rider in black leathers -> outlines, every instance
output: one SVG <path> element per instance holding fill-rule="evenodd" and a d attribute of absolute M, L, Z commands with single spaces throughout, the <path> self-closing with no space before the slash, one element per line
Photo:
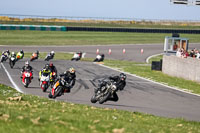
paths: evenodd
<path fill-rule="evenodd" d="M 25 70 L 32 71 L 32 67 L 30 65 L 28 61 L 26 61 L 25 64 L 26 65 L 22 67 L 22 72 L 27 71 Z"/>
<path fill-rule="evenodd" d="M 57 75 L 57 70 L 55 66 L 54 66 L 52 62 L 50 62 L 49 65 L 49 67 L 52 73 L 55 72 Z"/>
<path fill-rule="evenodd" d="M 26 61 L 25 64 L 26 65 L 22 67 L 22 69 L 21 73 L 23 74 L 24 71 L 31 71 L 32 73 L 32 68 L 33 70 L 32 65 L 31 67 L 28 61 Z M 33 78 L 33 77 L 34 76 L 30 77 Z M 21 77 L 22 79 L 22 76 Z"/>
<path fill-rule="evenodd" d="M 119 90 L 122 91 L 126 85 L 126 75 L 124 73 L 120 73 L 120 75 L 118 76 L 109 77 L 109 80 L 115 83 L 114 84 L 114 85 L 116 89 L 115 90 L 113 93 L 113 95 L 107 99 L 107 101 L 109 100 L 112 101 L 116 101 L 114 102 L 118 101 L 119 97 L 118 99 L 118 96 L 116 92 Z M 106 83 L 107 82 L 103 82 L 99 87 L 98 89 L 105 85 Z M 96 92 L 98 91 L 97 89 Z"/>
<path fill-rule="evenodd" d="M 70 69 L 59 75 L 59 78 L 63 77 L 67 84 L 66 84 L 65 88 L 65 92 L 69 93 L 71 91 L 71 87 L 72 89 L 75 84 L 76 80 L 75 68 L 74 70 L 74 68 L 70 68 Z"/>

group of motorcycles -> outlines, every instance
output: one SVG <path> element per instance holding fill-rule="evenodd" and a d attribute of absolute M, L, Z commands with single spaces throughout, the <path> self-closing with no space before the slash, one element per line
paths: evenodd
<path fill-rule="evenodd" d="M 53 98 L 54 99 L 59 96 L 63 95 L 65 92 L 65 90 L 63 88 L 64 84 L 66 87 L 66 81 L 62 78 L 57 78 L 57 74 L 56 72 L 52 72 L 50 76 L 50 74 L 42 74 L 40 79 L 39 82 L 40 87 L 44 93 L 45 92 L 46 92 L 49 87 L 52 88 L 49 94 L 49 98 Z M 93 103 L 99 102 L 99 104 L 102 104 L 108 100 L 113 94 L 116 90 L 115 82 L 111 80 L 106 79 L 108 80 L 102 79 L 104 80 L 99 80 L 98 86 L 97 86 L 94 84 L 93 84 L 95 88 L 94 95 L 92 96 L 90 101 Z M 27 88 L 31 82 L 31 81 L 33 78 L 33 72 L 30 70 L 24 70 L 26 71 L 22 72 L 22 77 L 21 75 L 23 85 Z M 6 56 L 4 53 L 4 55 L 2 54 L 1 58 L 1 62 L 3 62 L 9 59 L 9 63 L 11 68 L 13 68 L 17 60 L 23 59 L 20 56 L 12 57 L 9 58 L 9 55 Z M 81 59 L 82 55 L 82 54 L 80 51 L 78 54 L 77 52 L 71 60 L 75 60 L 77 61 Z M 38 50 L 37 52 L 33 53 L 31 57 L 30 61 L 33 61 L 39 58 L 39 54 Z M 95 58 L 94 62 L 99 62 L 104 60 L 104 56 L 103 54 L 101 55 L 97 55 L 96 60 Z M 45 58 L 45 61 L 50 61 L 48 60 L 53 59 L 54 53 L 53 51 L 52 54 L 48 54 Z M 53 57 L 52 55 L 53 53 Z"/>
<path fill-rule="evenodd" d="M 13 68 L 15 64 L 18 60 L 23 59 L 24 56 L 22 52 L 21 54 L 20 52 L 16 54 L 18 55 L 14 56 L 10 56 L 10 53 L 8 52 L 4 53 L 3 53 L 1 57 L 1 61 L 0 62 L 3 62 L 9 59 L 9 64 L 11 68 Z M 14 54 L 15 55 L 13 51 L 12 54 Z"/>

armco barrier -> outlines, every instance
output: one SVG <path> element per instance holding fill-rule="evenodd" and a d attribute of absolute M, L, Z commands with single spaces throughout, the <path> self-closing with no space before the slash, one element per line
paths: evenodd
<path fill-rule="evenodd" d="M 165 55 L 163 57 L 162 72 L 169 75 L 182 78 L 189 80 L 194 80 L 192 81 L 200 82 L 200 60 L 195 58 L 187 57 L 189 58 L 184 58 L 178 57 L 174 55 L 169 56 Z"/>
<path fill-rule="evenodd" d="M 53 26 L 37 25 L 18 25 L 4 24 L 0 24 L 0 30 L 32 30 L 47 31 L 67 31 L 67 27 L 63 26 Z"/>
<path fill-rule="evenodd" d="M 193 30 L 169 29 L 150 29 L 132 28 L 106 28 L 88 27 L 74 27 L 58 26 L 54 26 L 36 25 L 20 25 L 4 24 L 0 24 L 0 30 L 32 30 L 49 31 L 87 31 L 104 32 L 129 32 L 146 33 L 175 33 L 192 34 L 200 34 L 200 30 Z"/>
<path fill-rule="evenodd" d="M 200 34 L 200 30 L 189 30 L 173 29 L 146 29 L 130 28 L 102 28 L 86 27 L 67 27 L 67 30 L 70 31 L 94 31 L 99 32 L 97 31 L 103 32 L 101 31 L 108 32 L 131 32 L 146 33 L 177 33 L 192 34 Z"/>

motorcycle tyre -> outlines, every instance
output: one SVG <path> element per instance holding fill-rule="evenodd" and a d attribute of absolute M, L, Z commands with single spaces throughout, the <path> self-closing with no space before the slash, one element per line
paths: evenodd
<path fill-rule="evenodd" d="M 91 103 L 96 103 L 97 101 L 96 97 L 95 96 L 94 94 L 91 98 Z"/>
<path fill-rule="evenodd" d="M 103 97 L 103 98 L 99 100 L 99 104 L 102 104 L 107 101 L 108 97 L 109 98 L 111 94 L 110 91 L 108 94 Z"/>
<path fill-rule="evenodd" d="M 54 99 L 59 96 L 61 95 L 59 94 L 63 92 L 60 91 L 62 91 L 62 87 L 60 85 L 57 89 L 57 90 L 52 97 Z"/>

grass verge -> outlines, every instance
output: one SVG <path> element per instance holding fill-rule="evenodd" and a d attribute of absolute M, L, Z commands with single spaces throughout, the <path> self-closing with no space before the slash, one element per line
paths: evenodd
<path fill-rule="evenodd" d="M 187 121 L 180 119 L 173 119 L 153 116 L 136 112 L 131 112 L 105 108 L 97 108 L 92 106 L 82 105 L 75 104 L 49 100 L 46 98 L 40 98 L 36 96 L 22 94 L 11 88 L 0 84 L 0 133 L 9 133 L 13 132 L 18 133 L 33 133 L 37 132 L 50 133 L 56 133 L 54 132 L 64 133 L 68 132 L 73 133 L 81 132 L 82 133 L 90 133 L 99 132 L 106 133 L 143 132 L 170 132 L 177 133 L 196 132 L 194 133 L 200 132 L 200 122 Z"/>
<path fill-rule="evenodd" d="M 14 30 L 16 31 L 8 30 L 0 30 L 0 45 L 99 45 L 120 44 L 143 44 L 160 43 L 164 43 L 164 40 L 165 36 L 171 36 L 171 34 L 151 33 L 131 33 L 111 32 L 86 32 L 80 31 L 82 32 L 74 31 L 65 32 L 61 31 L 22 31 Z M 184 37 L 189 38 L 191 43 L 196 43 L 200 42 L 200 39 L 198 34 L 181 34 L 181 37 Z"/>

